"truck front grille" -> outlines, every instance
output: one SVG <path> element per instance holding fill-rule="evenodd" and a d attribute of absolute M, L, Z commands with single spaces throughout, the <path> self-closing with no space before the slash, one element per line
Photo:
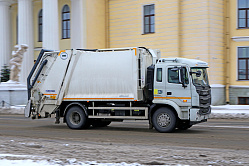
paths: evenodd
<path fill-rule="evenodd" d="M 209 114 L 211 111 L 211 107 L 209 106 L 205 107 L 200 107 L 199 115 L 200 114 L 201 115 Z"/>
<path fill-rule="evenodd" d="M 208 86 L 198 86 L 196 87 L 197 91 L 198 95 L 199 93 L 199 102 L 200 112 L 199 112 L 201 115 L 208 114 L 211 112 L 210 106 L 211 104 L 211 88 Z"/>

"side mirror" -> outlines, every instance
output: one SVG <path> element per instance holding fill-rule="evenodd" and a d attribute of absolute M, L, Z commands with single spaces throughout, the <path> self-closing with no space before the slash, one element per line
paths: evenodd
<path fill-rule="evenodd" d="M 190 72 L 191 76 L 192 74 L 196 74 L 196 77 L 200 77 L 202 73 L 199 69 L 197 72 Z"/>
<path fill-rule="evenodd" d="M 199 69 L 196 73 L 196 77 L 200 77 L 202 73 Z"/>

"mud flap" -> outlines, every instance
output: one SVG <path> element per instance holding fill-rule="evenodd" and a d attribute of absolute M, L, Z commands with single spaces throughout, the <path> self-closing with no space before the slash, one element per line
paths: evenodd
<path fill-rule="evenodd" d="M 24 110 L 25 117 L 28 117 L 26 118 L 30 117 L 31 109 L 31 100 L 29 100 Z"/>

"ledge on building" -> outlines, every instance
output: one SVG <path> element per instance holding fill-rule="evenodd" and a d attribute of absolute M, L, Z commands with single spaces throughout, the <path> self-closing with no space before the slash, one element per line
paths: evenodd
<path fill-rule="evenodd" d="M 235 36 L 231 38 L 233 40 L 237 42 L 248 41 L 249 41 L 249 36 Z"/>

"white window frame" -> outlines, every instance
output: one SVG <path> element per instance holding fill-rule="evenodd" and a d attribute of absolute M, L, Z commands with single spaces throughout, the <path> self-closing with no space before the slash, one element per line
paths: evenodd
<path fill-rule="evenodd" d="M 238 76 L 239 78 L 238 71 L 238 49 L 241 48 L 245 48 L 245 47 L 249 48 L 249 46 L 237 46 L 236 51 L 236 77 L 237 81 L 249 81 L 249 80 L 239 80 L 239 79 Z"/>

